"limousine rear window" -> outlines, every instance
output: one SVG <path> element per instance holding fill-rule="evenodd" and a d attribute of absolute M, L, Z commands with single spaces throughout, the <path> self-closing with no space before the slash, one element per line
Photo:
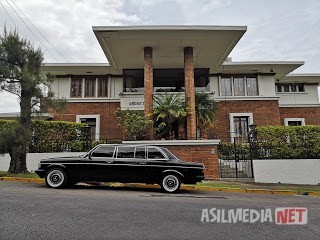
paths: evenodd
<path fill-rule="evenodd" d="M 144 147 L 136 147 L 135 158 L 146 159 L 146 148 Z"/>
<path fill-rule="evenodd" d="M 165 158 L 161 152 L 156 148 L 149 147 L 148 150 L 148 159 L 165 159 Z"/>
<path fill-rule="evenodd" d="M 115 147 L 109 146 L 101 146 L 99 147 L 95 150 L 92 152 L 91 156 L 94 157 L 105 157 L 112 158 L 114 154 Z"/>

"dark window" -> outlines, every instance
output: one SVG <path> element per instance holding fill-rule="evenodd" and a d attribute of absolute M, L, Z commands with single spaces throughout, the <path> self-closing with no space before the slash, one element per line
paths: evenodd
<path fill-rule="evenodd" d="M 277 88 L 277 92 L 305 92 L 305 85 L 302 83 L 294 83 L 292 84 L 276 84 Z"/>
<path fill-rule="evenodd" d="M 103 157 L 112 158 L 114 154 L 115 147 L 107 146 L 102 146 L 100 147 L 94 151 L 91 155 L 93 157 Z"/>
<path fill-rule="evenodd" d="M 288 121 L 288 126 L 302 126 L 302 121 Z"/>
<path fill-rule="evenodd" d="M 165 159 L 165 157 L 163 155 L 158 149 L 154 148 L 148 148 L 148 159 Z"/>
<path fill-rule="evenodd" d="M 82 78 L 72 78 L 71 83 L 71 97 L 82 97 Z"/>
<path fill-rule="evenodd" d="M 244 117 L 240 116 L 242 117 L 235 117 L 233 118 L 234 124 L 234 131 L 235 141 L 238 142 L 244 143 L 248 141 L 249 123 L 249 117 Z"/>
<path fill-rule="evenodd" d="M 117 158 L 134 158 L 135 147 L 118 147 Z"/>
<path fill-rule="evenodd" d="M 135 154 L 135 158 L 140 158 L 145 159 L 146 157 L 146 148 L 144 147 L 137 147 L 136 150 Z"/>
<path fill-rule="evenodd" d="M 85 81 L 85 97 L 94 97 L 95 95 L 95 82 L 96 80 L 91 78 L 90 80 L 90 78 L 86 78 Z"/>
<path fill-rule="evenodd" d="M 108 79 L 104 78 L 99 78 L 98 81 L 98 97 L 107 97 L 108 95 Z"/>

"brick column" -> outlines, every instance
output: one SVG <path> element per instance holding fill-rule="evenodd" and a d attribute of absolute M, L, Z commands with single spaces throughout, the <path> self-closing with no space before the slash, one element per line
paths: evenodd
<path fill-rule="evenodd" d="M 150 118 L 148 119 L 153 119 L 153 68 L 152 51 L 152 47 L 145 47 L 144 50 L 144 116 Z M 149 136 L 152 140 L 153 136 L 153 126 L 149 131 Z"/>
<path fill-rule="evenodd" d="M 191 47 L 185 47 L 184 50 L 184 68 L 185 82 L 185 86 L 186 92 L 185 90 L 186 103 L 189 109 L 187 116 L 187 139 L 196 139 L 196 125 L 195 104 L 195 99 L 194 78 L 194 73 L 193 52 L 193 48 Z"/>

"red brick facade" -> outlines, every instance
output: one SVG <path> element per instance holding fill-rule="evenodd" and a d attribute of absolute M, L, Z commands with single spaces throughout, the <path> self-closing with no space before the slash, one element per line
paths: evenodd
<path fill-rule="evenodd" d="M 115 111 L 120 107 L 120 103 L 106 102 L 107 103 L 101 102 L 92 103 L 84 102 L 72 103 L 68 102 L 66 108 L 67 109 L 60 113 L 54 113 L 53 119 L 56 120 L 71 121 L 76 122 L 76 115 L 100 115 L 100 140 L 107 139 L 121 139 L 123 135 L 121 130 L 118 126 L 117 117 L 116 119 Z"/>
<path fill-rule="evenodd" d="M 219 167 L 217 149 L 217 145 L 205 145 L 201 146 L 197 145 L 193 146 L 187 145 L 185 146 L 164 146 L 166 147 L 181 160 L 204 163 L 205 167 L 205 176 L 206 180 L 215 180 L 219 179 Z M 212 154 L 212 149 L 214 149 L 215 154 Z"/>
<path fill-rule="evenodd" d="M 261 126 L 269 125 L 273 126 L 280 125 L 280 114 L 278 102 L 277 100 L 259 101 L 254 101 L 244 100 L 242 101 L 222 101 L 218 102 L 218 111 L 217 115 L 215 119 L 215 127 L 213 133 L 219 137 L 224 138 L 228 136 L 226 136 L 230 131 L 230 122 L 229 113 L 253 113 L 253 121 L 256 125 Z"/>
<path fill-rule="evenodd" d="M 281 121 L 280 119 L 281 125 L 284 125 L 284 119 L 287 118 L 305 118 L 305 125 L 320 125 L 320 107 L 281 107 L 280 109 Z"/>

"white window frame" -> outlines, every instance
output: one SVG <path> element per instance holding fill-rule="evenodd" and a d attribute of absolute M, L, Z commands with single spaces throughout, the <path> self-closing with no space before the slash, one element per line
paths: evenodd
<path fill-rule="evenodd" d="M 301 121 L 301 126 L 305 126 L 305 118 L 284 118 L 284 125 L 286 126 L 290 126 L 287 124 L 291 121 Z"/>
<path fill-rule="evenodd" d="M 100 115 L 76 115 L 76 121 L 77 123 L 81 123 L 80 119 L 81 120 L 83 118 L 95 118 L 96 120 L 96 127 L 95 136 L 95 140 L 100 140 Z"/>
<path fill-rule="evenodd" d="M 256 97 L 260 96 L 259 81 L 259 79 L 257 75 L 255 78 L 256 78 L 257 86 L 257 95 L 251 95 L 249 96 L 248 94 L 247 87 L 248 89 L 247 82 L 247 78 L 254 78 L 246 76 L 240 77 L 244 79 L 244 95 L 235 95 L 234 90 L 234 79 L 236 75 L 231 75 L 227 77 L 230 77 L 231 81 L 231 94 L 230 96 L 222 95 L 222 84 L 221 82 L 222 76 L 219 76 L 219 93 L 220 97 L 252 97 Z"/>
<path fill-rule="evenodd" d="M 235 136 L 236 138 L 235 133 L 234 118 L 237 117 L 248 117 L 248 119 L 249 127 L 252 123 L 253 125 L 253 113 L 229 113 L 230 130 L 231 143 L 232 141 L 233 143 Z"/>

